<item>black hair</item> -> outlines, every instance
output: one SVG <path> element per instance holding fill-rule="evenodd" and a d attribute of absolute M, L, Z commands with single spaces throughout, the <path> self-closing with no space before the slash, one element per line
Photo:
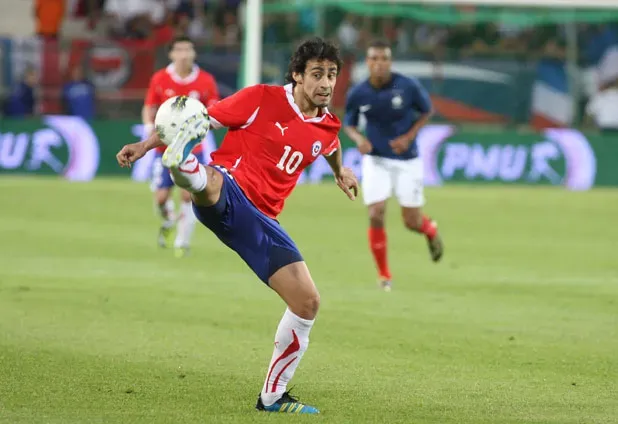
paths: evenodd
<path fill-rule="evenodd" d="M 177 36 L 172 39 L 169 45 L 169 51 L 173 50 L 173 49 L 177 43 L 187 42 L 193 44 L 191 45 L 195 46 L 195 44 L 191 38 L 185 35 L 180 35 L 182 36 Z"/>
<path fill-rule="evenodd" d="M 299 45 L 294 53 L 291 57 L 289 62 L 288 69 L 285 79 L 286 83 L 296 84 L 293 78 L 294 73 L 304 74 L 306 68 L 307 62 L 311 60 L 327 60 L 336 63 L 337 67 L 337 75 L 341 70 L 343 63 L 338 46 L 332 42 L 319 37 L 315 37 L 304 41 Z"/>
<path fill-rule="evenodd" d="M 390 50 L 391 46 L 390 44 L 386 39 L 380 38 L 375 38 L 377 39 L 373 39 L 368 45 L 367 48 L 387 49 L 388 47 Z"/>

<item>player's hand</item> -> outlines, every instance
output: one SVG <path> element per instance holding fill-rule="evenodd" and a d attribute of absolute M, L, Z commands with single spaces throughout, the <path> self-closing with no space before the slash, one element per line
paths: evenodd
<path fill-rule="evenodd" d="M 398 155 L 402 154 L 406 152 L 410 146 L 411 142 L 410 138 L 406 136 L 401 136 L 396 138 L 389 143 L 394 153 L 398 154 Z"/>
<path fill-rule="evenodd" d="M 373 150 L 373 146 L 372 145 L 369 141 L 365 139 L 364 142 L 358 145 L 358 149 L 361 154 L 369 154 Z"/>
<path fill-rule="evenodd" d="M 135 143 L 126 145 L 117 153 L 116 158 L 118 162 L 121 167 L 129 167 L 130 169 L 132 163 L 143 157 L 147 152 L 146 145 L 142 142 Z"/>
<path fill-rule="evenodd" d="M 358 181 L 353 171 L 349 168 L 343 168 L 341 174 L 335 177 L 337 184 L 346 194 L 350 200 L 354 200 L 358 194 Z"/>

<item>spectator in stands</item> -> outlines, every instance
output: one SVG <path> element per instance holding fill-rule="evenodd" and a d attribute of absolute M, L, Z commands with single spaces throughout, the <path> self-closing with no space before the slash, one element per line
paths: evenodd
<path fill-rule="evenodd" d="M 586 109 L 588 117 L 588 122 L 593 121 L 598 129 L 605 133 L 618 134 L 618 79 L 612 83 L 605 86 L 591 97 Z"/>
<path fill-rule="evenodd" d="M 68 115 L 79 116 L 87 120 L 95 118 L 96 92 L 94 85 L 85 78 L 84 72 L 82 67 L 78 65 L 71 70 L 71 80 L 64 85 L 62 91 L 62 101 L 64 113 Z"/>
<path fill-rule="evenodd" d="M 38 83 L 38 75 L 35 69 L 29 66 L 25 71 L 22 80 L 14 86 L 4 105 L 4 112 L 6 116 L 18 118 L 32 117 L 35 113 L 35 89 Z"/>
<path fill-rule="evenodd" d="M 216 24 L 214 35 L 214 44 L 221 46 L 237 46 L 240 42 L 240 28 L 237 21 L 237 9 L 230 9 L 222 8 L 217 11 Z"/>
<path fill-rule="evenodd" d="M 597 67 L 597 71 L 598 85 L 599 89 L 590 99 L 586 109 L 588 117 L 588 122 L 593 121 L 602 132 L 614 133 L 618 133 L 618 45 L 606 50 Z"/>
<path fill-rule="evenodd" d="M 110 31 L 110 35 L 118 37 L 144 39 L 149 38 L 152 34 L 154 29 L 165 24 L 169 16 L 169 12 L 177 8 L 180 2 L 177 0 L 106 0 L 104 12 L 106 16 Z"/>
<path fill-rule="evenodd" d="M 343 49 L 356 49 L 359 39 L 359 32 L 355 24 L 355 17 L 351 14 L 347 14 L 344 18 L 337 30 L 337 37 Z"/>
<path fill-rule="evenodd" d="M 35 8 L 34 12 L 36 23 L 36 29 L 37 35 L 47 39 L 57 39 L 60 31 L 65 11 L 64 0 L 35 0 L 34 4 Z"/>

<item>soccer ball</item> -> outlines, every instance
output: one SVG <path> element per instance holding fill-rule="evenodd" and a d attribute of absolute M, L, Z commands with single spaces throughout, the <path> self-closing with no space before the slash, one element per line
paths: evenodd
<path fill-rule="evenodd" d="M 207 121 L 206 124 L 209 124 L 209 116 L 206 107 L 198 100 L 188 96 L 176 96 L 168 99 L 159 107 L 155 117 L 155 129 L 162 142 L 167 145 L 171 144 L 179 131 L 183 123 L 193 116 Z"/>

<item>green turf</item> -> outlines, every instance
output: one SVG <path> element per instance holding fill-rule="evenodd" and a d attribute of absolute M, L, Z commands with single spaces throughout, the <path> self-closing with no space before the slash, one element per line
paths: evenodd
<path fill-rule="evenodd" d="M 349 202 L 333 185 L 301 186 L 293 195 L 281 220 L 305 255 L 322 295 L 322 307 L 311 337 L 311 345 L 293 381 L 297 395 L 322 409 L 321 417 L 270 415 L 253 410 L 271 354 L 274 332 L 285 305 L 256 279 L 239 259 L 203 228 L 198 228 L 192 257 L 181 260 L 155 246 L 157 222 L 146 185 L 120 180 L 101 180 L 88 184 L 66 183 L 58 179 L 0 178 L 0 423 L 189 423 L 300 422 L 341 423 L 618 423 L 618 191 L 573 193 L 557 189 L 461 186 L 428 190 L 428 211 L 439 221 L 446 245 L 445 261 L 437 266 L 429 261 L 424 240 L 404 230 L 394 203 L 388 213 L 390 255 L 396 284 L 393 293 L 378 292 L 366 243 L 366 217 L 361 202 Z"/>

